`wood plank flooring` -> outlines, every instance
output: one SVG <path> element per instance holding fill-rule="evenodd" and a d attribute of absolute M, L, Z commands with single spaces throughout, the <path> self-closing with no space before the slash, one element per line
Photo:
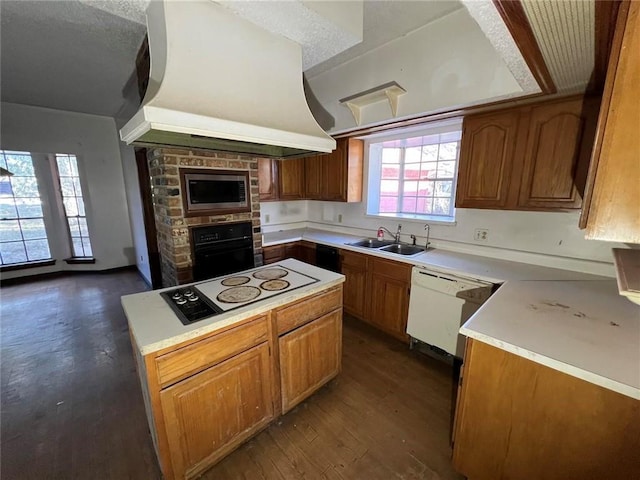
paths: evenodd
<path fill-rule="evenodd" d="M 9 479 L 160 479 L 132 356 L 127 327 L 119 296 L 147 289 L 135 272 L 110 274 L 65 277 L 0 288 L 2 361 L 0 383 L 2 392 L 0 478 Z M 204 474 L 202 479 L 327 479 L 331 480 L 422 479 L 463 479 L 451 467 L 449 442 L 454 386 L 452 368 L 416 352 L 357 321 L 346 318 L 344 328 L 343 371 L 336 379 Z"/>

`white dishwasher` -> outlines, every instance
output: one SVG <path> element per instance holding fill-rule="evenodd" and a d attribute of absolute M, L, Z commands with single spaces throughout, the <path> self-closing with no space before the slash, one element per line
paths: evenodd
<path fill-rule="evenodd" d="M 441 273 L 420 267 L 413 267 L 407 327 L 407 332 L 412 338 L 412 346 L 415 338 L 457 357 L 462 357 L 464 353 L 465 338 L 458 333 L 460 326 L 471 317 L 490 296 L 493 288 L 493 284 L 473 279 L 468 279 L 454 275 Z"/>

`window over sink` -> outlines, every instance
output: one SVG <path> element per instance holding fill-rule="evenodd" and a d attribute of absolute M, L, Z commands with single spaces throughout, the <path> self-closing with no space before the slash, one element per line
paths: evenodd
<path fill-rule="evenodd" d="M 414 129 L 396 132 L 392 135 L 370 137 L 366 141 L 369 163 L 367 214 L 377 216 L 448 222 L 455 222 L 455 194 L 461 134 L 461 118 L 418 130 Z"/>

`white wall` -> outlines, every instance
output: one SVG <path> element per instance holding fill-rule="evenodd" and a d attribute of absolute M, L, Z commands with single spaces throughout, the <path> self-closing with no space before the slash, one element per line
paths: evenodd
<path fill-rule="evenodd" d="M 408 91 L 399 99 L 398 118 L 429 112 L 444 108 L 481 102 L 485 103 L 487 99 L 520 94 L 522 90 L 505 64 L 466 9 L 461 9 L 353 60 L 308 79 L 314 94 L 325 109 L 333 115 L 336 121 L 334 132 L 356 127 L 355 120 L 347 107 L 338 103 L 340 99 L 394 80 Z M 380 102 L 364 108 L 362 115 L 362 125 L 370 124 L 392 119 L 391 111 L 387 102 Z"/>
<path fill-rule="evenodd" d="M 96 263 L 92 265 L 68 265 L 60 259 L 55 266 L 5 273 L 2 278 L 8 278 L 60 270 L 102 270 L 135 264 L 135 256 L 130 225 L 118 136 L 115 123 L 112 118 L 6 103 L 1 104 L 0 145 L 1 149 L 47 153 L 70 153 L 78 156 L 79 168 L 84 175 L 84 184 L 88 187 L 83 194 L 88 202 L 87 219 L 91 242 Z"/>

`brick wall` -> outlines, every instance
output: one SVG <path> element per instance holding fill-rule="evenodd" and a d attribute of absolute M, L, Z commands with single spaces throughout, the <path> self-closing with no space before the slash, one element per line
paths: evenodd
<path fill-rule="evenodd" d="M 241 221 L 251 221 L 253 226 L 254 254 L 260 256 L 262 249 L 260 227 L 260 208 L 258 186 L 258 158 L 224 153 L 195 150 L 186 150 L 166 148 L 148 149 L 148 154 L 158 244 L 161 260 L 162 282 L 164 287 L 188 283 L 193 280 L 192 267 L 191 237 L 189 227 Z M 199 168 L 249 171 L 251 211 L 243 213 L 208 216 L 188 217 L 184 216 L 179 168 Z"/>

